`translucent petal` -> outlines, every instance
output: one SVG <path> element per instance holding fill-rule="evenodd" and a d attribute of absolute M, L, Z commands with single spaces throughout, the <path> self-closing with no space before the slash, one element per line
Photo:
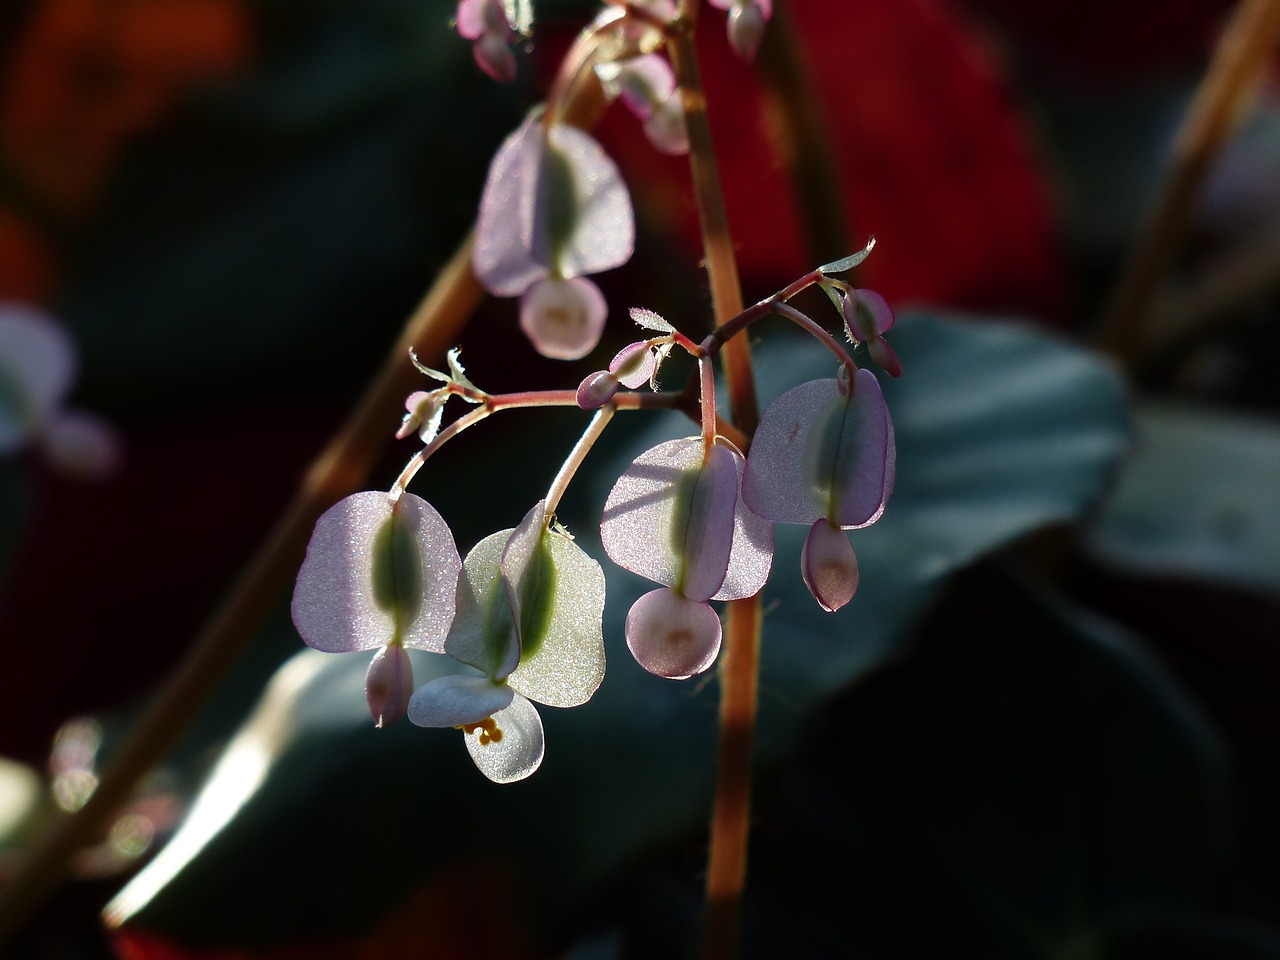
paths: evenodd
<path fill-rule="evenodd" d="M 456 9 L 455 18 L 459 35 L 465 39 L 474 40 L 486 33 L 504 33 L 510 30 L 507 16 L 503 8 L 502 0 L 460 0 Z"/>
<path fill-rule="evenodd" d="M 571 707 L 587 702 L 598 688 L 604 676 L 605 662 L 602 622 L 605 599 L 605 579 L 599 564 L 563 533 L 545 529 L 537 550 L 543 570 L 533 579 L 529 575 L 533 564 L 526 565 L 521 593 L 522 647 L 520 664 L 507 679 L 513 688 L 536 702 L 558 707 Z M 526 552 L 514 536 L 503 567 L 515 558 L 515 551 Z"/>
<path fill-rule="evenodd" d="M 533 114 L 506 139 L 493 158 L 482 195 L 478 214 L 472 263 L 477 279 L 491 293 L 497 296 L 519 296 L 536 281 L 548 275 L 548 265 L 533 257 L 534 211 L 537 181 L 544 141 L 538 114 Z"/>
<path fill-rule="evenodd" d="M 648 119 L 657 106 L 671 97 L 676 85 L 672 68 L 665 58 L 656 54 L 647 54 L 642 56 L 600 64 L 595 68 L 608 97 L 620 97 L 629 109 L 643 120 Z"/>
<path fill-rule="evenodd" d="M 688 136 L 682 100 L 677 94 L 660 103 L 644 122 L 644 130 L 651 143 L 659 152 L 670 155 L 686 155 L 689 150 Z"/>
<path fill-rule="evenodd" d="M 734 450 L 733 454 L 737 476 L 736 481 L 739 490 L 735 507 L 733 540 L 724 582 L 711 600 L 733 600 L 753 596 L 762 589 L 769 576 L 774 548 L 773 522 L 759 516 L 749 509 L 741 493 L 742 480 L 745 472 L 745 460 Z"/>
<path fill-rule="evenodd" d="M 704 467 L 702 440 L 696 437 L 665 442 L 645 452 L 631 464 L 615 484 L 606 502 L 601 531 L 603 545 L 615 563 L 644 577 L 675 588 L 694 600 L 703 601 L 714 595 L 724 581 L 733 540 L 735 508 L 738 494 L 733 454 L 721 445 L 713 447 Z"/>
<path fill-rule="evenodd" d="M 493 729 L 500 733 L 499 737 L 488 736 L 488 742 L 482 742 L 481 729 L 465 735 L 467 750 L 480 771 L 490 780 L 499 783 L 516 782 L 534 773 L 543 759 L 545 744 L 543 725 L 536 708 L 525 698 L 516 694 L 508 707 L 492 715 Z"/>
<path fill-rule="evenodd" d="M 537 164 L 536 197 L 533 211 L 532 256 L 556 276 L 573 277 L 596 273 L 622 265 L 630 258 L 634 248 L 634 214 L 629 194 L 616 166 L 594 139 L 577 128 L 555 123 L 547 132 Z"/>
<path fill-rule="evenodd" d="M 75 374 L 75 351 L 71 339 L 54 319 L 36 310 L 20 304 L 0 304 L 0 453 L 12 450 L 24 443 L 32 431 L 38 429 L 63 399 Z"/>
<path fill-rule="evenodd" d="M 602 294 L 593 282 L 585 278 L 561 279 L 547 278 L 536 282 L 521 296 L 520 313 L 520 327 L 541 355 L 555 359 L 578 359 L 589 353 L 600 340 L 607 314 L 607 304 Z"/>
<path fill-rule="evenodd" d="M 520 648 L 508 596 L 501 575 L 502 557 L 513 530 L 507 529 L 483 538 L 467 555 L 457 589 L 457 615 L 444 646 L 444 651 L 459 661 L 475 667 L 494 680 L 506 678 L 519 662 Z"/>
<path fill-rule="evenodd" d="M 628 345 L 618 352 L 610 363 L 608 370 L 622 384 L 631 389 L 636 389 L 648 383 L 657 368 L 657 359 L 647 341 L 638 341 Z"/>
<path fill-rule="evenodd" d="M 317 522 L 297 579 L 292 604 L 293 620 L 305 643 L 328 653 L 373 649 L 397 637 L 406 645 L 441 653 L 454 616 L 458 576 L 462 565 L 446 522 L 424 499 L 405 492 L 394 511 L 386 492 L 366 491 L 349 496 L 325 512 Z"/>
<path fill-rule="evenodd" d="M 47 422 L 39 438 L 41 450 L 49 466 L 65 478 L 84 481 L 94 481 L 106 479 L 118 473 L 124 461 L 124 443 L 116 427 L 108 421 L 92 412 L 72 410 L 55 413 Z"/>
<path fill-rule="evenodd" d="M 846 529 L 864 527 L 879 518 L 892 488 L 896 456 L 891 421 L 876 377 L 866 368 L 856 371 L 852 395 L 841 395 L 835 379 L 810 381 L 779 396 L 766 409 L 752 444 L 743 483 L 743 494 L 749 508 L 773 521 L 809 524 L 824 516 Z"/>
<path fill-rule="evenodd" d="M 691 600 L 668 588 L 661 588 L 642 595 L 634 604 L 628 614 L 625 627 L 627 644 L 638 663 L 649 672 L 666 678 L 683 679 L 706 670 L 714 661 L 720 649 L 722 632 L 719 617 L 707 603 Z"/>
<path fill-rule="evenodd" d="M 387 726 L 404 716 L 413 692 L 413 673 L 412 666 L 405 648 L 399 644 L 390 644 L 383 647 L 374 655 L 366 675 L 366 698 L 371 714 L 379 728 Z"/>
<path fill-rule="evenodd" d="M 451 675 L 437 678 L 425 684 L 412 694 L 408 708 L 410 722 L 423 727 L 451 727 L 480 722 L 500 712 L 511 703 L 516 694 L 506 683 L 495 683 L 484 677 L 461 675 Z"/>
<path fill-rule="evenodd" d="M 517 75 L 517 65 L 514 54 L 505 36 L 486 32 L 473 43 L 473 57 L 478 67 L 491 78 L 500 83 L 511 83 Z"/>
<path fill-rule="evenodd" d="M 822 608 L 832 613 L 847 604 L 855 594 L 859 577 L 856 556 L 847 535 L 823 518 L 814 522 L 807 537 L 802 553 L 802 575 L 807 586 Z"/>

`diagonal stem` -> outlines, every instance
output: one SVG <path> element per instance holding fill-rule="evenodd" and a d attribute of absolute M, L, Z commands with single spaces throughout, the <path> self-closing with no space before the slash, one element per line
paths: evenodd
<path fill-rule="evenodd" d="M 1194 204 L 1213 165 L 1241 118 L 1247 99 L 1268 64 L 1280 30 L 1280 0 L 1241 0 L 1221 37 L 1212 60 L 1176 136 L 1172 164 L 1129 261 L 1105 309 L 1098 336 L 1101 346 L 1131 368 L 1137 361 L 1145 322 L 1158 286 L 1180 253 L 1193 218 Z"/>
<path fill-rule="evenodd" d="M 308 471 L 294 500 L 178 666 L 173 670 L 110 759 L 91 798 L 78 812 L 58 821 L 31 852 L 0 896 L 0 943 L 1 947 L 65 880 L 72 855 L 97 837 L 108 818 L 130 797 L 139 779 L 167 753 L 267 618 L 300 565 L 308 537 L 320 513 L 337 500 L 359 488 L 383 449 L 398 407 L 419 376 L 408 358 L 411 346 L 425 356 L 441 355 L 456 339 L 484 294 L 470 272 L 471 243 L 468 239 L 441 272 L 430 291 L 416 309 L 360 403 Z"/>

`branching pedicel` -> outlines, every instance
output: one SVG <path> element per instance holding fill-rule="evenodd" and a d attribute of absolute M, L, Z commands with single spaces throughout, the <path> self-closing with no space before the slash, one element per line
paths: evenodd
<path fill-rule="evenodd" d="M 520 780 L 536 770 L 544 755 L 543 726 L 534 703 L 567 708 L 589 701 L 604 676 L 605 575 L 555 520 L 556 508 L 587 453 L 618 410 L 660 408 L 685 412 L 701 426 L 698 435 L 663 443 L 643 453 L 618 478 L 604 505 L 600 534 L 613 562 L 661 585 L 636 601 L 626 619 L 626 641 L 637 662 L 652 674 L 680 679 L 706 671 L 722 645 L 720 617 L 709 602 L 750 597 L 761 591 L 771 571 L 775 521 L 810 525 L 801 561 L 802 577 L 823 608 L 834 612 L 853 598 L 859 577 L 853 549 L 844 532 L 878 520 L 894 484 L 894 433 L 878 381 L 821 325 L 788 302 L 812 284 L 824 289 L 841 315 L 846 335 L 893 376 L 901 369 L 884 337 L 894 318 L 883 298 L 839 279 L 869 254 L 873 242 L 857 254 L 819 268 L 737 315 L 697 343 L 651 310 L 632 308 L 631 318 L 650 335 L 629 345 L 574 389 L 490 395 L 469 381 L 454 349 L 445 372 L 417 364 L 437 385 L 410 395 L 397 438 L 417 432 L 423 443 L 387 493 L 366 490 L 329 508 L 317 524 L 293 594 L 293 619 L 306 643 L 325 652 L 375 651 L 365 684 L 370 711 L 380 726 L 407 714 L 417 726 L 460 728 L 478 769 L 497 783 Z M 558 358 L 584 357 L 599 341 L 608 307 L 587 275 L 625 263 L 635 245 L 631 202 L 617 169 L 589 134 L 558 121 L 555 97 L 504 142 L 491 165 L 479 213 L 473 268 L 491 294 L 521 297 L 520 325 L 539 352 Z M 447 524 L 430 504 L 406 490 L 419 469 L 458 433 L 501 411 L 535 406 L 576 406 L 596 413 L 547 491 L 517 527 L 486 536 L 461 560 Z M 560 91 L 593 73 L 640 118 L 658 150 L 684 149 L 683 116 L 669 66 L 654 51 L 675 8 L 658 2 L 612 5 L 583 33 Z M 799 384 L 768 406 L 753 439 L 717 421 L 713 364 L 723 345 L 771 314 L 787 318 L 812 335 L 839 360 L 834 378 Z M 492 38 L 512 39 L 523 4 L 463 0 L 457 15 L 460 33 L 476 41 L 477 58 L 490 74 L 508 75 Z M 460 670 L 414 689 L 408 647 L 452 657 Z M 770 14 L 768 2 L 733 3 L 729 27 L 740 52 Z M 675 348 L 692 355 L 697 367 L 682 391 L 657 391 L 657 372 Z M 454 396 L 472 407 L 441 429 L 445 408 Z M 750 444 L 747 457 L 725 434 Z"/>

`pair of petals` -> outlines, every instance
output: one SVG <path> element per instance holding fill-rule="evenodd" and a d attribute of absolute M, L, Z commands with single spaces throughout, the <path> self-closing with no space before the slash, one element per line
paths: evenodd
<path fill-rule="evenodd" d="M 472 262 L 478 281 L 495 296 L 522 296 L 521 327 L 541 353 L 562 359 L 584 356 L 598 341 L 605 313 L 603 298 L 589 281 L 569 282 L 626 263 L 634 249 L 634 214 L 630 198 L 617 168 L 594 139 L 580 130 L 560 123 L 544 124 L 536 112 L 502 144 L 492 162 L 480 203 Z"/>
<path fill-rule="evenodd" d="M 607 97 L 620 99 L 642 123 L 646 135 L 657 151 L 670 155 L 687 155 L 689 147 L 682 100 L 670 65 L 666 59 L 656 54 L 645 55 L 601 64 L 595 68 Z"/>
<path fill-rule="evenodd" d="M 539 503 L 514 530 L 504 530 L 482 540 L 467 556 L 458 587 L 457 615 L 443 650 L 485 675 L 442 677 L 421 687 L 408 704 L 410 721 L 422 726 L 464 728 L 468 750 L 480 770 L 493 781 L 507 782 L 529 776 L 540 764 L 544 750 L 543 728 L 533 701 L 560 707 L 578 706 L 590 699 L 602 681 L 605 667 L 602 625 L 604 601 L 604 572 L 568 536 L 547 527 L 544 504 Z"/>
<path fill-rule="evenodd" d="M 511 82 L 516 77 L 516 64 L 512 46 L 519 34 L 528 32 L 531 21 L 528 1 L 514 2 L 508 0 L 460 0 L 455 15 L 459 35 L 473 42 L 473 54 L 478 67 L 498 82 Z"/>
<path fill-rule="evenodd" d="M 706 601 L 739 599 L 757 594 L 767 580 L 772 558 L 772 525 L 749 510 L 740 493 L 744 462 L 738 452 L 717 444 L 704 453 L 703 438 L 695 437 L 661 443 L 638 457 L 616 482 L 607 500 L 601 527 L 602 545 L 616 564 L 666 587 L 640 597 L 628 615 L 626 634 L 631 653 L 646 670 L 664 677 L 684 678 L 707 669 L 717 656 L 721 640 L 720 621 Z"/>

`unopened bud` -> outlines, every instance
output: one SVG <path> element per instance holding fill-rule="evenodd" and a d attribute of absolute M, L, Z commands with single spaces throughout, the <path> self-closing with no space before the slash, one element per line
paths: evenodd
<path fill-rule="evenodd" d="M 849 602 L 855 594 L 859 577 L 856 555 L 846 534 L 825 518 L 820 518 L 811 527 L 802 552 L 802 574 L 807 587 L 825 611 L 834 612 Z"/>
<path fill-rule="evenodd" d="M 379 728 L 387 726 L 404 716 L 413 692 L 413 676 L 412 665 L 404 646 L 398 642 L 385 645 L 375 655 L 366 674 L 366 698 L 371 713 Z"/>
<path fill-rule="evenodd" d="M 597 409 L 609 401 L 616 393 L 619 387 L 618 379 L 608 371 L 597 371 L 587 376 L 578 387 L 576 397 L 578 406 L 585 410 L 592 410 Z"/>

